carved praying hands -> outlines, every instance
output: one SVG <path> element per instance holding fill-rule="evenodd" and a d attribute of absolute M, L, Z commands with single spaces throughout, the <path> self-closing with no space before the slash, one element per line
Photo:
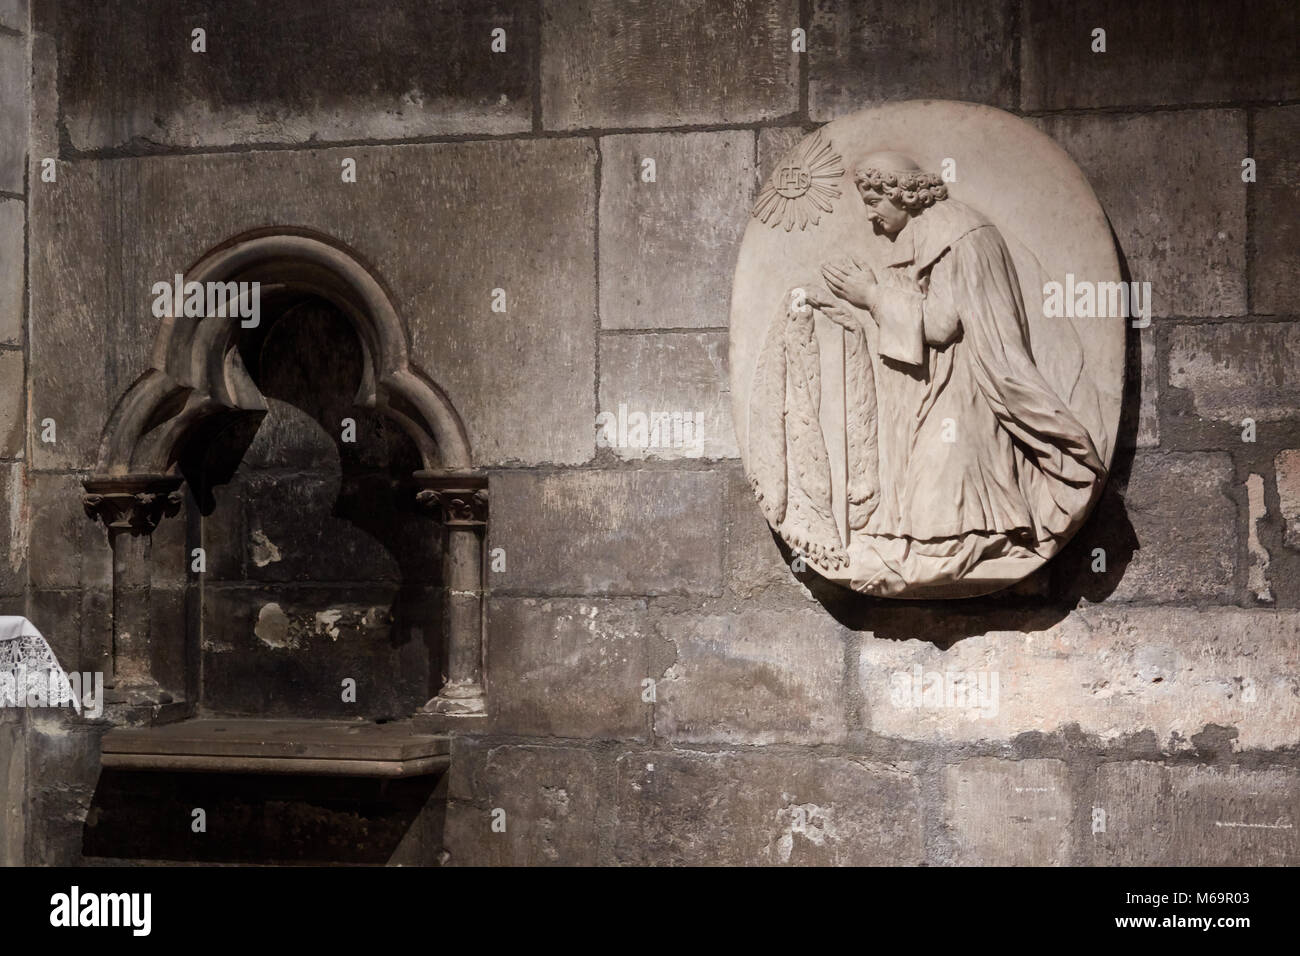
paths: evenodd
<path fill-rule="evenodd" d="M 822 268 L 822 274 L 831 292 L 838 298 L 846 301 L 862 309 L 872 310 L 876 306 L 878 277 L 869 262 L 851 257 L 843 257 L 824 264 Z"/>

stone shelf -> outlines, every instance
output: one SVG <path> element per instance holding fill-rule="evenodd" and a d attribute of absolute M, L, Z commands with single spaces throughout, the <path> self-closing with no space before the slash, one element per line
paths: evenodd
<path fill-rule="evenodd" d="M 212 719 L 204 718 L 145 728 L 113 728 L 102 740 L 102 766 L 121 770 L 291 774 L 398 778 L 440 773 L 450 764 L 450 738 L 414 732 L 408 720 L 379 724 L 361 721 L 237 719 Z"/>

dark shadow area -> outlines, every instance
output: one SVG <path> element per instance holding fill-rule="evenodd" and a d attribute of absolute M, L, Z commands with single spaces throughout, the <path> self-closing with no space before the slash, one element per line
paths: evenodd
<path fill-rule="evenodd" d="M 889 640 L 924 640 L 945 651 L 965 638 L 1000 630 L 1041 631 L 1058 624 L 1084 600 L 1099 604 L 1114 592 L 1140 544 L 1127 512 L 1125 495 L 1135 453 L 1142 386 L 1141 333 L 1125 320 L 1124 388 L 1116 444 L 1106 482 L 1087 519 L 1063 549 L 1020 583 L 984 596 L 943 600 L 905 600 L 880 598 L 856 593 L 826 580 L 812 570 L 794 573 L 821 605 L 843 626 Z M 1111 233 L 1124 283 L 1133 278 L 1112 226 Z M 793 552 L 773 530 L 772 535 L 787 565 L 793 560 Z M 1104 550 L 1104 570 L 1093 571 L 1096 549 Z"/>
<path fill-rule="evenodd" d="M 411 474 L 423 466 L 415 445 L 402 428 L 376 410 L 354 406 L 366 362 L 350 318 L 334 304 L 318 296 L 288 291 L 263 296 L 259 326 L 239 332 L 238 357 L 268 404 L 265 414 L 239 414 L 211 424 L 187 444 L 181 465 L 201 515 L 186 548 L 204 547 L 207 569 L 191 581 L 201 591 L 198 616 L 202 638 L 190 642 L 202 659 L 201 709 L 209 713 L 315 718 L 406 716 L 432 697 L 440 680 L 443 528 L 416 509 Z M 345 699 L 344 681 L 355 681 L 355 700 Z"/>
<path fill-rule="evenodd" d="M 122 860 L 260 864 L 427 864 L 436 859 L 441 846 L 445 804 L 444 774 L 390 780 L 321 776 L 124 771 L 105 768 L 100 776 L 83 829 L 83 854 L 88 857 Z M 203 832 L 196 832 L 198 810 L 202 810 Z"/>

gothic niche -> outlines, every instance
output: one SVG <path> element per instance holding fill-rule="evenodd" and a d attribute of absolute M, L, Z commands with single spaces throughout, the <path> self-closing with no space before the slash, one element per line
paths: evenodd
<path fill-rule="evenodd" d="M 737 267 L 731 318 L 733 397 L 747 475 L 769 525 L 817 574 L 857 591 L 881 597 L 962 597 L 995 590 L 1019 580 L 1056 554 L 1084 520 L 1106 480 L 1117 428 L 1122 385 L 1124 316 L 1056 318 L 1044 313 L 1045 284 L 1055 281 L 1119 282 L 1118 264 L 1104 217 L 1083 175 L 1054 143 L 1014 116 L 987 107 L 929 101 L 891 105 L 837 120 L 807 137 L 776 164 L 754 208 Z"/>
<path fill-rule="evenodd" d="M 406 717 L 417 711 L 467 717 L 485 712 L 481 670 L 487 477 L 474 471 L 463 424 L 441 390 L 408 359 L 408 334 L 379 282 L 348 253 L 321 237 L 280 233 L 242 237 L 214 250 L 184 275 L 185 282 L 260 283 L 260 314 L 255 324 L 240 317 L 168 315 L 161 323 L 150 366 L 121 398 L 104 431 L 96 474 L 84 482 L 86 512 L 105 523 L 114 551 L 112 645 L 104 665 L 112 702 L 151 709 L 155 720 L 219 716 L 317 719 Z M 285 745 L 269 742 L 282 728 L 230 724 L 210 731 L 247 742 L 243 768 L 266 752 L 325 757 L 341 752 L 325 726 L 314 752 L 311 726 L 299 725 Z M 118 730 L 104 739 L 105 766 L 142 766 L 138 750 L 181 747 L 177 737 L 139 738 Z M 366 755 L 391 750 L 398 757 L 367 763 L 365 773 L 399 776 L 414 771 L 408 742 L 379 738 Z M 195 766 L 192 740 L 187 754 L 152 754 L 173 767 Z M 342 772 L 356 761 L 317 761 L 312 772 Z M 177 575 L 185 581 L 183 602 L 174 598 Z M 183 732 L 203 737 L 202 719 Z"/>

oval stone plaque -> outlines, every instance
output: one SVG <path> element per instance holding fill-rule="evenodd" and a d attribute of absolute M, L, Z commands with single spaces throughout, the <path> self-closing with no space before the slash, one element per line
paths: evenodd
<path fill-rule="evenodd" d="M 774 164 L 755 201 L 736 267 L 730 319 L 730 355 L 734 416 L 747 476 L 769 524 L 807 565 L 829 580 L 869 595 L 904 598 L 964 597 L 1000 589 L 1023 578 L 1057 553 L 1086 517 L 1103 487 L 1114 449 L 1122 399 L 1126 315 L 1132 310 L 1107 221 L 1086 179 L 1064 151 L 1026 122 L 995 108 L 955 102 L 915 101 L 884 106 L 840 118 L 806 137 Z"/>

